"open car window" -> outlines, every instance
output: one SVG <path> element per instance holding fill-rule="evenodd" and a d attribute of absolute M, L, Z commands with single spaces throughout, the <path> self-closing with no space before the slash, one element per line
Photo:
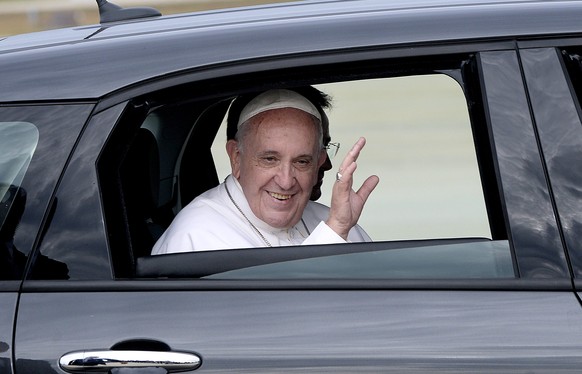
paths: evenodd
<path fill-rule="evenodd" d="M 314 85 L 332 97 L 332 108 L 328 112 L 332 142 L 340 143 L 340 150 L 331 163 L 339 164 L 359 136 L 367 137 L 367 144 L 359 158 L 354 186 L 359 186 L 368 175 L 379 175 L 380 183 L 369 199 L 359 223 L 374 240 L 370 243 L 357 243 L 267 248 L 235 249 L 139 257 L 136 261 L 136 276 L 147 278 L 262 279 L 517 279 L 510 242 L 504 234 L 504 222 L 490 218 L 489 211 L 498 211 L 499 207 L 488 207 L 486 201 L 494 205 L 500 202 L 488 195 L 497 190 L 496 181 L 487 179 L 486 175 L 491 175 L 491 160 L 477 153 L 477 145 L 481 144 L 481 149 L 490 147 L 489 139 L 476 137 L 463 84 L 447 71 L 429 74 L 359 80 Z M 230 164 L 225 150 L 226 134 L 226 118 L 229 99 L 210 105 L 190 106 L 192 112 L 189 121 L 176 121 L 175 114 L 170 115 L 172 126 L 163 131 L 163 119 L 171 110 L 158 111 L 149 117 L 140 128 L 158 139 L 173 139 L 171 146 L 159 142 L 159 190 L 156 197 L 165 204 L 178 201 L 171 209 L 176 212 L 190 200 L 184 198 L 197 184 L 205 183 L 198 193 L 220 183 L 230 172 Z M 190 167 L 184 167 L 191 157 L 188 143 L 196 143 L 194 159 L 199 166 L 201 159 L 213 163 L 210 178 L 198 169 L 197 178 L 188 186 Z M 327 172 L 319 202 L 329 205 L 335 169 Z M 208 133 L 217 134 L 208 141 Z"/>
<path fill-rule="evenodd" d="M 377 174 L 381 182 L 370 196 L 359 222 L 373 240 L 407 240 L 470 237 L 491 237 L 481 178 L 466 98 L 462 88 L 456 80 L 445 74 L 424 75 L 374 79 L 316 85 L 318 89 L 332 96 L 332 108 L 328 112 L 332 142 L 340 143 L 339 153 L 331 160 L 335 168 L 326 173 L 319 202 L 329 206 L 336 169 L 359 136 L 366 137 L 367 143 L 358 160 L 358 167 L 354 179 L 354 187 L 359 186 L 370 175 Z M 224 148 L 226 128 L 223 122 L 212 148 L 220 181 L 230 173 L 230 165 Z"/>

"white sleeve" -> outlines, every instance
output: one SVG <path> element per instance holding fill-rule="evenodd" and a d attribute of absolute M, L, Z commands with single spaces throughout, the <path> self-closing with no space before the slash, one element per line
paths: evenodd
<path fill-rule="evenodd" d="M 302 245 L 332 244 L 338 244 L 352 242 L 371 242 L 372 240 L 364 230 L 358 225 L 354 226 L 350 231 L 348 237 L 348 241 L 345 240 L 334 231 L 322 220 L 309 236 L 303 241 Z"/>
<path fill-rule="evenodd" d="M 346 241 L 334 231 L 322 220 L 318 225 L 308 237 L 303 241 L 302 245 L 330 244 L 346 243 Z"/>
<path fill-rule="evenodd" d="M 348 237 L 348 241 L 351 242 L 371 242 L 372 240 L 370 237 L 361 226 L 357 225 L 350 230 Z"/>

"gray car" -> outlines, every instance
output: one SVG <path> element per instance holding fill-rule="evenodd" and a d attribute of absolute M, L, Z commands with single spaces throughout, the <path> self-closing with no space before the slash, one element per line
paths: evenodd
<path fill-rule="evenodd" d="M 7 37 L 0 42 L 0 373 L 17 374 L 102 372 L 107 373 L 338 373 L 579 372 L 582 367 L 582 309 L 578 292 L 582 270 L 582 27 L 582 1 L 329 0 L 296 2 L 165 16 L 150 8 L 121 8 L 100 0 L 102 24 Z M 368 139 L 355 176 L 379 175 L 380 183 L 365 207 L 360 223 L 373 242 L 270 248 L 233 249 L 150 256 L 152 246 L 181 209 L 201 193 L 219 184 L 231 172 L 226 154 L 224 121 L 233 97 L 270 88 L 296 88 L 314 86 L 334 98 L 329 114 L 332 142 L 340 144 L 339 161 L 360 135 Z M 321 202 L 328 205 L 334 170 L 324 180 Z"/>

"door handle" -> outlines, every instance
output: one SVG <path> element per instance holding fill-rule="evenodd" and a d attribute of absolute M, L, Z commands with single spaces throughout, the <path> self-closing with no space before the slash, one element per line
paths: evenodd
<path fill-rule="evenodd" d="M 65 371 L 70 373 L 89 372 L 107 372 L 114 369 L 127 368 L 135 369 L 142 368 L 162 368 L 169 372 L 176 372 L 194 370 L 200 367 L 202 361 L 198 355 L 188 352 L 158 351 L 120 350 L 88 350 L 67 353 L 60 358 L 59 363 L 60 368 Z"/>

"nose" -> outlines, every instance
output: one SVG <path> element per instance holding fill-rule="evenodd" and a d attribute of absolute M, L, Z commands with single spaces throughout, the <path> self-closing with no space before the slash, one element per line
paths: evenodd
<path fill-rule="evenodd" d="M 275 181 L 278 185 L 280 187 L 284 190 L 288 190 L 292 188 L 296 182 L 295 174 L 295 170 L 291 164 L 286 163 L 282 163 L 279 167 L 276 175 L 275 176 Z"/>

